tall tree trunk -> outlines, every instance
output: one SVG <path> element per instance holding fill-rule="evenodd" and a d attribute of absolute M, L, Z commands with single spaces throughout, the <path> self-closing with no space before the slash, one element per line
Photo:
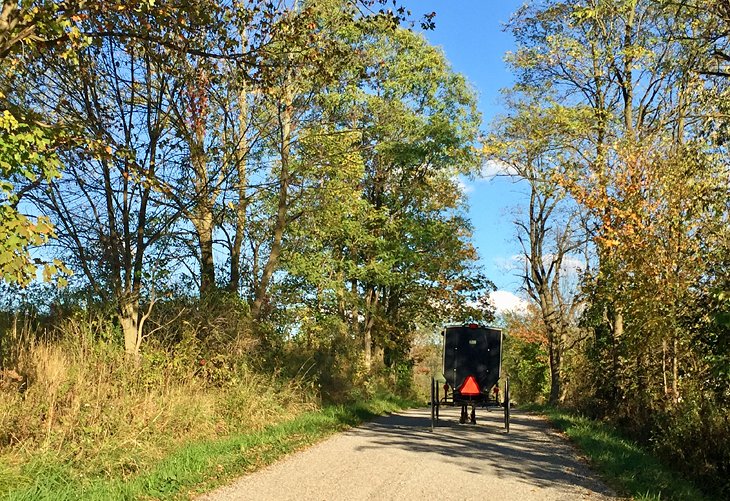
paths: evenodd
<path fill-rule="evenodd" d="M 678 349 L 678 341 L 676 333 L 673 340 L 672 361 L 672 393 L 673 399 L 675 404 L 679 402 L 679 391 L 678 384 L 679 372 Z"/>
<path fill-rule="evenodd" d="M 283 96 L 280 113 L 280 162 L 279 185 L 276 217 L 274 227 L 274 231 L 269 255 L 257 285 L 251 310 L 252 317 L 256 319 L 260 318 L 264 301 L 267 297 L 269 284 L 275 270 L 278 265 L 281 251 L 283 236 L 286 227 L 288 215 L 288 195 L 290 180 L 290 154 L 292 138 L 293 90 L 290 76 L 288 76 L 283 87 Z"/>
<path fill-rule="evenodd" d="M 559 402 L 562 389 L 562 335 L 560 327 L 559 313 L 555 308 L 553 303 L 550 297 L 545 297 L 541 299 L 541 309 L 543 313 L 543 320 L 545 324 L 548 346 L 550 377 L 550 386 L 549 403 L 554 404 Z"/>
<path fill-rule="evenodd" d="M 228 288 L 232 292 L 236 292 L 241 285 L 241 251 L 245 235 L 248 200 L 247 195 L 247 168 L 248 144 L 246 134 L 248 126 L 248 90 L 244 78 L 242 78 L 238 95 L 238 136 L 234 142 L 237 179 L 236 184 L 236 190 L 238 198 L 236 209 L 235 234 L 231 250 L 230 279 Z M 242 53 L 246 51 L 246 34 L 241 32 L 242 44 Z"/>
<path fill-rule="evenodd" d="M 350 283 L 351 308 L 350 315 L 350 326 L 352 335 L 356 338 L 359 338 L 360 333 L 359 322 L 358 294 L 358 283 L 356 279 L 352 279 Z"/>
<path fill-rule="evenodd" d="M 141 343 L 141 334 L 139 328 L 139 308 L 136 298 L 125 298 L 119 306 L 117 315 L 122 331 L 124 339 L 125 352 L 129 358 L 137 362 L 139 355 L 139 347 Z"/>
<path fill-rule="evenodd" d="M 207 107 L 204 97 L 196 95 L 192 100 L 189 112 L 193 113 L 192 120 L 192 130 L 188 137 L 190 152 L 190 160 L 194 174 L 195 200 L 190 219 L 196 231 L 198 241 L 200 258 L 200 294 L 202 298 L 216 287 L 213 245 L 214 217 L 213 212 L 217 191 L 211 184 L 211 180 L 208 173 L 207 154 L 205 147 L 205 134 Z M 206 81 L 204 77 L 200 77 L 200 88 L 204 90 Z"/>
<path fill-rule="evenodd" d="M 623 385 L 621 381 L 622 377 L 621 370 L 621 346 L 624 329 L 624 321 L 622 309 L 616 305 L 613 314 L 613 321 L 611 326 L 612 340 L 612 352 L 613 374 L 611 379 L 612 381 L 614 398 L 618 399 Z"/>
<path fill-rule="evenodd" d="M 624 32 L 623 45 L 623 75 L 619 75 L 619 79 L 622 89 L 622 95 L 624 103 L 624 119 L 625 131 L 629 138 L 632 142 L 637 139 L 633 113 L 634 99 L 633 79 L 634 53 L 633 46 L 635 13 L 635 6 L 632 6 L 627 18 Z"/>
<path fill-rule="evenodd" d="M 562 385 L 562 375 L 561 366 L 562 364 L 560 348 L 553 343 L 551 343 L 549 352 L 550 371 L 551 379 L 549 399 L 549 404 L 557 404 L 560 400 Z"/>
<path fill-rule="evenodd" d="M 215 267 L 213 249 L 213 234 L 214 226 L 213 203 L 215 196 L 211 189 L 207 171 L 206 156 L 204 149 L 204 131 L 201 126 L 195 133 L 195 137 L 191 143 L 191 160 L 195 173 L 196 203 L 192 213 L 191 221 L 195 229 L 198 241 L 200 257 L 200 294 L 202 298 L 215 288 Z"/>
<path fill-rule="evenodd" d="M 368 373 L 372 370 L 373 352 L 372 353 L 373 341 L 372 332 L 375 319 L 375 313 L 373 310 L 377 307 L 378 297 L 377 289 L 374 287 L 369 287 L 366 297 L 365 308 L 365 319 L 363 331 L 363 358 L 365 369 Z"/>
<path fill-rule="evenodd" d="M 663 390 L 664 396 L 667 397 L 669 396 L 669 390 L 667 374 L 667 343 L 666 339 L 662 339 L 662 368 Z"/>
<path fill-rule="evenodd" d="M 565 312 L 558 306 L 564 302 L 560 297 L 561 278 L 560 270 L 564 253 L 567 252 L 567 241 L 556 237 L 556 250 L 549 258 L 549 263 L 546 267 L 545 241 L 549 234 L 548 224 L 556 202 L 542 195 L 533 177 L 526 177 L 532 180 L 529 207 L 529 225 L 522 227 L 527 231 L 529 240 L 529 250 L 524 248 L 527 269 L 525 277 L 528 291 L 539 306 L 542 319 L 545 326 L 548 346 L 551 381 L 549 399 L 550 403 L 558 403 L 562 388 L 562 358 L 564 326 L 569 324 L 570 319 L 565 318 Z"/>
<path fill-rule="evenodd" d="M 215 289 L 216 284 L 215 277 L 215 267 L 213 251 L 213 231 L 214 223 L 212 210 L 204 202 L 201 207 L 197 210 L 197 214 L 193 221 L 197 235 L 200 253 L 200 272 L 201 276 L 200 291 L 201 298 Z"/>

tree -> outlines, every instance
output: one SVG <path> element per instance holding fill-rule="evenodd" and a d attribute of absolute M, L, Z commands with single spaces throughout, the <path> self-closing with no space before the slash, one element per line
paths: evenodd
<path fill-rule="evenodd" d="M 170 81 L 163 78 L 162 65 L 172 52 L 201 52 L 195 46 L 177 46 L 185 31 L 186 20 L 200 21 L 195 29 L 214 29 L 215 25 L 206 14 L 193 8 L 157 7 L 145 3 L 137 6 L 130 4 L 118 5 L 112 10 L 90 8 L 72 15 L 71 33 L 85 32 L 84 41 L 70 57 L 56 58 L 57 53 L 35 54 L 28 59 L 24 73 L 4 75 L 3 86 L 14 85 L 12 103 L 17 109 L 32 110 L 35 116 L 44 115 L 52 119 L 53 129 L 64 129 L 66 141 L 58 153 L 67 171 L 67 177 L 54 181 L 47 190 L 28 190 L 35 200 L 37 209 L 51 217 L 57 226 L 60 246 L 74 261 L 75 268 L 81 270 L 97 298 L 114 306 L 124 337 L 125 351 L 136 359 L 142 339 L 144 323 L 150 313 L 141 311 L 141 304 L 145 301 L 150 309 L 154 303 L 154 276 L 161 266 L 152 264 L 151 250 L 172 227 L 178 215 L 156 199 L 159 172 L 171 168 L 166 161 L 181 146 L 170 134 Z M 180 23 L 152 33 L 152 24 L 174 11 Z"/>
<path fill-rule="evenodd" d="M 680 36 L 684 29 L 699 33 L 718 18 L 699 16 L 695 23 L 683 23 L 684 17 L 678 16 L 689 3 L 635 0 L 618 2 L 590 1 L 575 3 L 554 1 L 520 10 L 510 25 L 521 47 L 511 58 L 521 85 L 541 86 L 555 97 L 543 106 L 551 113 L 569 111 L 573 125 L 569 134 L 561 133 L 566 162 L 557 180 L 586 214 L 597 264 L 586 277 L 585 288 L 590 300 L 583 322 L 595 335 L 586 348 L 594 354 L 596 400 L 611 408 L 618 399 L 628 403 L 617 411 L 640 428 L 650 423 L 649 411 L 675 406 L 683 397 L 682 381 L 690 387 L 688 374 L 696 372 L 696 357 L 681 319 L 690 313 L 687 299 L 707 268 L 700 262 L 713 255 L 702 244 L 726 215 L 727 207 L 715 196 L 726 197 L 727 190 L 717 182 L 727 178 L 727 166 L 721 161 L 722 150 L 714 140 L 723 126 L 710 116 L 716 113 L 716 101 L 705 93 L 709 83 L 699 70 L 707 68 L 709 54 L 696 36 Z M 534 117 L 537 122 L 545 111 L 540 108 Z"/>
<path fill-rule="evenodd" d="M 26 190 L 16 188 L 37 185 L 50 181 L 58 175 L 60 163 L 55 153 L 53 134 L 36 125 L 21 122 L 7 110 L 3 110 L 0 119 L 0 170 L 2 177 L 0 184 L 0 234 L 4 235 L 0 250 L 0 276 L 4 280 L 24 285 L 36 277 L 37 259 L 32 259 L 29 249 L 34 246 L 40 246 L 54 236 L 53 228 L 48 219 L 26 214 L 19 208 Z M 54 273 L 57 264 L 45 268 L 47 276 Z"/>
<path fill-rule="evenodd" d="M 493 132 L 485 142 L 485 151 L 490 161 L 501 163 L 520 180 L 527 184 L 529 192 L 529 203 L 524 217 L 515 221 L 524 261 L 523 283 L 528 294 L 537 306 L 545 331 L 546 347 L 549 358 L 550 380 L 549 401 L 554 404 L 563 399 L 564 359 L 565 353 L 581 339 L 577 334 L 578 313 L 583 304 L 577 282 L 571 285 L 568 281 L 571 270 L 566 269 L 567 261 L 583 250 L 587 242 L 581 223 L 580 211 L 561 184 L 559 175 L 574 159 L 571 154 L 570 145 L 580 127 L 581 117 L 572 110 L 555 105 L 543 107 L 544 94 L 539 100 L 527 92 L 525 96 L 518 96 L 510 104 L 512 114 L 496 124 Z"/>
<path fill-rule="evenodd" d="M 470 228 L 460 212 L 462 201 L 455 174 L 474 171 L 478 163 L 474 148 L 478 124 L 473 97 L 461 76 L 452 73 L 442 54 L 425 44 L 424 39 L 404 30 L 393 32 L 376 28 L 350 37 L 361 58 L 351 72 L 368 76 L 362 81 L 347 75 L 324 95 L 322 105 L 335 120 L 335 127 L 318 130 L 316 138 L 320 142 L 316 158 L 325 176 L 320 188 L 334 196 L 316 196 L 313 211 L 304 210 L 296 228 L 320 227 L 309 246 L 296 239 L 298 252 L 290 252 L 287 258 L 292 271 L 313 281 L 317 309 L 328 304 L 350 327 L 353 337 L 361 340 L 364 366 L 367 373 L 374 363 L 406 358 L 415 324 L 451 316 L 490 316 L 487 310 L 465 308 L 468 296 L 479 296 L 489 285 L 472 266 L 477 254 L 468 242 Z M 340 163 L 342 171 L 359 175 L 350 182 L 328 170 Z M 334 269 L 312 269 L 310 262 L 334 265 Z M 356 157 L 342 150 L 342 145 L 355 145 Z M 311 231 L 299 230 L 311 238 Z"/>
<path fill-rule="evenodd" d="M 80 56 L 80 66 L 73 76 L 66 66 L 45 61 L 46 75 L 53 83 L 56 100 L 73 127 L 84 126 L 79 131 L 83 136 L 98 139 L 61 153 L 66 168 L 64 177 L 51 183 L 50 189 L 36 196 L 38 208 L 48 214 L 58 229 L 58 242 L 76 268 L 81 270 L 94 293 L 100 300 L 115 307 L 124 336 L 125 351 L 136 357 L 142 341 L 144 323 L 149 314 L 140 309 L 145 300 L 151 309 L 154 299 L 154 274 L 165 265 L 152 263 L 150 252 L 174 223 L 176 214 L 162 205 L 154 190 L 158 169 L 165 169 L 164 158 L 176 149 L 177 144 L 171 139 L 168 118 L 170 112 L 166 95 L 168 82 L 163 79 L 152 48 L 148 45 L 132 42 L 122 45 L 110 39 L 94 44 Z M 39 93 L 39 99 L 49 97 Z"/>
<path fill-rule="evenodd" d="M 37 267 L 40 260 L 31 258 L 30 247 L 41 245 L 54 235 L 49 219 L 25 214 L 20 207 L 24 196 L 31 187 L 50 181 L 59 174 L 60 163 L 56 153 L 58 131 L 38 121 L 38 117 L 22 107 L 13 105 L 9 86 L 3 85 L 0 89 L 0 99 L 10 98 L 3 107 L 0 119 L 0 172 L 2 176 L 2 184 L 0 194 L 0 233 L 5 236 L 0 253 L 0 278 L 24 285 L 35 278 Z M 62 57 L 67 57 L 80 47 L 83 41 L 71 18 L 80 7 L 72 2 L 60 9 L 51 2 L 41 2 L 37 5 L 4 2 L 0 14 L 0 76 L 5 81 L 12 78 L 21 68 L 24 53 L 49 50 L 48 46 L 55 45 L 51 52 Z M 49 277 L 61 263 L 57 262 L 46 268 L 45 276 Z"/>
<path fill-rule="evenodd" d="M 23 200 L 30 192 L 59 175 L 61 165 L 57 153 L 82 141 L 68 130 L 69 123 L 60 124 L 39 112 L 23 96 L 23 82 L 29 69 L 47 57 L 68 61 L 71 69 L 78 61 L 79 54 L 93 39 L 98 40 L 114 35 L 149 40 L 151 36 L 160 44 L 175 46 L 171 33 L 156 37 L 150 33 L 151 20 L 165 17 L 173 12 L 186 13 L 192 10 L 166 5 L 155 7 L 154 2 L 140 1 L 98 3 L 72 0 L 68 1 L 37 0 L 25 2 L 4 2 L 0 14 L 0 97 L 6 100 L 3 106 L 1 152 L 3 183 L 0 216 L 0 226 L 10 235 L 3 247 L 3 256 L 0 260 L 0 274 L 4 279 L 25 284 L 35 277 L 36 265 L 43 263 L 41 258 L 31 259 L 29 248 L 45 243 L 53 233 L 52 226 L 46 218 L 38 218 L 22 212 Z M 97 21 L 109 13 L 113 13 L 117 33 L 110 33 L 110 25 Z M 44 269 L 47 279 L 61 267 L 61 262 L 55 261 Z"/>

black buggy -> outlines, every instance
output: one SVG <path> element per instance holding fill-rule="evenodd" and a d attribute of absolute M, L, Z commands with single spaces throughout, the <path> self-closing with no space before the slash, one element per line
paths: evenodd
<path fill-rule="evenodd" d="M 438 423 L 440 406 L 461 406 L 460 424 L 470 422 L 476 424 L 476 407 L 504 407 L 504 428 L 509 432 L 510 397 L 508 379 L 504 378 L 504 395 L 500 402 L 499 382 L 501 369 L 502 341 L 502 334 L 501 330 L 472 323 L 446 326 L 441 333 L 443 337 L 443 377 L 445 381 L 442 389 L 440 381 L 433 377 L 431 383 L 431 412 L 432 430 Z M 471 416 L 467 413 L 471 406 Z"/>

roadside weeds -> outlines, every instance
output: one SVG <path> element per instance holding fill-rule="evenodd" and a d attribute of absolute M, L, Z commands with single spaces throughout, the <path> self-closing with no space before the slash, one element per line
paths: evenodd
<path fill-rule="evenodd" d="M 260 431 L 236 434 L 224 438 L 194 441 L 179 448 L 158 462 L 153 467 L 126 480 L 115 478 L 73 479 L 66 465 L 49 463 L 39 467 L 28 476 L 27 483 L 0 494 L 1 500 L 78 500 L 187 499 L 225 484 L 237 477 L 261 468 L 291 453 L 313 444 L 336 432 L 344 430 L 380 415 L 412 406 L 416 403 L 391 396 L 383 396 L 359 403 L 324 407 L 320 410 L 303 413 L 290 420 L 267 427 Z"/>
<path fill-rule="evenodd" d="M 546 406 L 526 406 L 525 410 L 542 414 L 575 445 L 606 483 L 620 494 L 639 501 L 708 501 L 712 499 L 702 492 L 678 472 L 674 471 L 665 465 L 657 458 L 628 439 L 621 437 L 618 431 L 604 423 L 571 413 L 567 410 Z"/>

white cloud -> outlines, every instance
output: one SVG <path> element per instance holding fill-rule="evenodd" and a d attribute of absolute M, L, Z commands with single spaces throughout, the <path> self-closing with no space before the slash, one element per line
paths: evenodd
<path fill-rule="evenodd" d="M 464 194 L 468 194 L 473 192 L 474 191 L 474 187 L 466 182 L 462 179 L 458 179 L 457 184 L 458 189 Z"/>
<path fill-rule="evenodd" d="M 485 161 L 480 170 L 480 176 L 487 179 L 490 179 L 496 176 L 516 176 L 517 172 L 512 166 L 502 161 L 489 159 Z"/>
<path fill-rule="evenodd" d="M 578 274 L 586 269 L 586 265 L 585 261 L 579 258 L 568 256 L 563 258 L 561 270 L 564 273 L 568 272 Z"/>
<path fill-rule="evenodd" d="M 527 311 L 528 303 L 525 299 L 519 297 L 511 292 L 503 290 L 497 290 L 489 294 L 489 301 L 495 308 L 498 315 L 504 312 L 509 311 L 520 313 L 524 313 Z"/>

